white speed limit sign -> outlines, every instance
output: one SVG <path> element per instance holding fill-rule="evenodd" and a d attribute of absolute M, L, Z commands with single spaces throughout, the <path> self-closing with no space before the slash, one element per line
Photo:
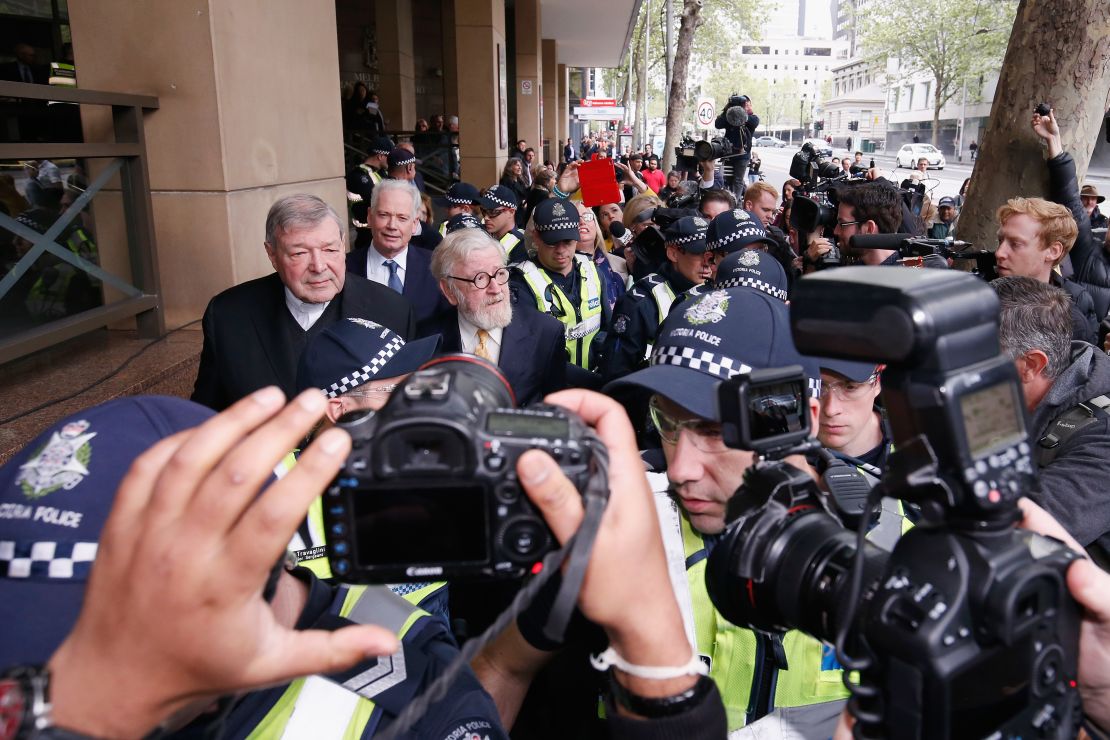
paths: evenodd
<path fill-rule="evenodd" d="M 697 124 L 704 128 L 709 128 L 712 126 L 716 116 L 716 110 L 714 101 L 710 98 L 700 98 L 697 103 L 696 115 Z"/>

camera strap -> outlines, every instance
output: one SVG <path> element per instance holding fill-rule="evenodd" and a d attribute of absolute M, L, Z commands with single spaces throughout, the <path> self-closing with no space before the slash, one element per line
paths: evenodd
<path fill-rule="evenodd" d="M 568 542 L 565 548 L 569 550 L 561 584 L 543 629 L 544 636 L 550 640 L 561 643 L 577 602 L 577 598 L 588 566 L 592 548 L 608 498 L 607 452 L 603 445 L 595 445 L 593 451 L 594 468 L 587 482 L 586 489 L 583 493 L 584 503 L 584 517 L 572 543 Z"/>

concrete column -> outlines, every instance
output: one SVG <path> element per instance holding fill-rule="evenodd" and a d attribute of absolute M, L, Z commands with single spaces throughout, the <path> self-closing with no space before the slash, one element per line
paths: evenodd
<path fill-rule="evenodd" d="M 444 71 L 444 109 L 445 115 L 457 115 L 459 108 L 458 81 L 459 76 L 456 64 L 457 54 L 455 0 L 443 0 L 441 14 L 443 45 L 442 55 Z"/>
<path fill-rule="evenodd" d="M 482 189 L 496 184 L 507 157 L 508 144 L 501 146 L 502 135 L 508 143 L 509 131 L 502 132 L 501 106 L 508 103 L 500 101 L 499 54 L 505 54 L 505 17 L 503 0 L 455 0 L 456 56 L 453 74 L 457 75 L 457 83 L 460 126 L 460 154 L 463 179 Z"/>
<path fill-rule="evenodd" d="M 375 0 L 375 37 L 379 66 L 379 86 L 377 90 L 387 129 L 411 131 L 415 128 L 416 117 L 411 0 Z"/>
<path fill-rule="evenodd" d="M 542 57 L 540 31 L 541 25 L 541 9 L 539 0 L 517 0 L 515 7 L 516 70 L 515 88 L 517 125 L 515 139 L 525 139 L 537 152 L 537 160 L 543 161 L 541 112 L 542 108 Z"/>
<path fill-rule="evenodd" d="M 557 69 L 557 84 L 558 88 L 556 108 L 555 112 L 558 137 L 565 139 L 569 136 L 569 97 L 568 93 L 569 81 L 569 73 L 566 64 L 558 64 Z"/>
<path fill-rule="evenodd" d="M 542 82 L 543 104 L 543 135 L 545 140 L 549 142 L 552 161 L 557 163 L 562 155 L 562 147 L 566 137 L 565 134 L 561 135 L 558 130 L 558 89 L 557 76 L 558 72 L 557 55 L 557 42 L 553 39 L 542 39 Z"/>
<path fill-rule="evenodd" d="M 342 214 L 346 212 L 338 66 L 336 43 L 335 0 L 181 0 L 171 3 L 135 3 L 131 0 L 73 0 L 69 7 L 74 46 L 82 67 L 81 87 L 156 95 L 162 107 L 146 117 L 145 131 L 162 294 L 169 328 L 200 317 L 210 298 L 229 286 L 272 272 L 263 245 L 266 213 L 275 199 L 288 193 L 309 192 L 323 197 Z M 93 200 L 101 249 L 109 247 L 102 234 L 122 233 L 121 214 L 109 207 L 100 209 L 97 200 Z M 87 141 L 104 141 L 106 111 L 100 107 L 82 106 Z M 315 49 L 321 53 L 301 54 L 291 64 L 289 49 Z M 121 39 L 142 39 L 142 43 L 121 43 Z"/>

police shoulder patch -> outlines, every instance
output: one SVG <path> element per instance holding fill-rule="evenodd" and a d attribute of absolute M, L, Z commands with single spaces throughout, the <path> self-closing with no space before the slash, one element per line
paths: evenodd
<path fill-rule="evenodd" d="M 628 316 L 621 314 L 615 317 L 613 321 L 613 332 L 618 335 L 623 334 L 627 331 L 629 320 Z"/>

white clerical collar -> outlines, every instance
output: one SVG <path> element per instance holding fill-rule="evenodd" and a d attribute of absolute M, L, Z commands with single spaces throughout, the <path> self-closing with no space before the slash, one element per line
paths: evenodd
<path fill-rule="evenodd" d="M 306 303 L 297 298 L 288 288 L 283 286 L 287 308 L 300 327 L 306 331 L 312 327 L 326 309 L 330 302 L 318 303 Z"/>

